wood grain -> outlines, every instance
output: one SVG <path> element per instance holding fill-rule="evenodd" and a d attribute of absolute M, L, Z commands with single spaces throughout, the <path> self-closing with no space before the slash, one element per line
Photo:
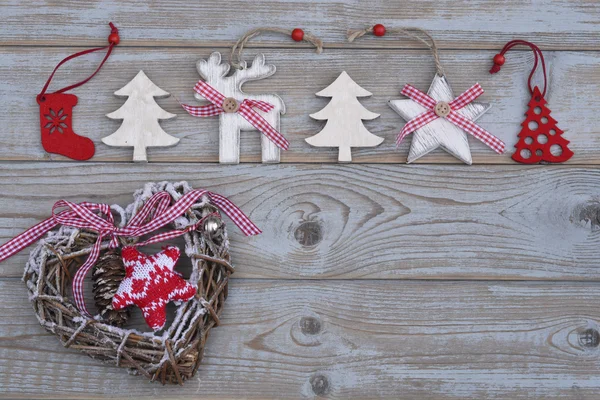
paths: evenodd
<path fill-rule="evenodd" d="M 272 25 L 284 28 L 300 27 L 322 38 L 326 48 L 337 47 L 351 48 L 375 46 L 388 47 L 417 47 L 422 45 L 406 40 L 395 38 L 359 40 L 353 45 L 346 44 L 346 31 L 380 23 L 391 27 L 416 26 L 430 31 L 443 48 L 500 49 L 504 43 L 516 37 L 537 41 L 547 49 L 584 50 L 600 50 L 600 27 L 597 22 L 600 16 L 600 8 L 596 0 L 540 0 L 532 1 L 508 0 L 501 3 L 491 0 L 407 0 L 399 3 L 382 0 L 366 1 L 354 0 L 341 1 L 319 0 L 309 2 L 265 0 L 260 3 L 237 0 L 224 2 L 173 0 L 166 2 L 129 1 L 125 3 L 117 0 L 80 2 L 75 0 L 57 2 L 6 0 L 2 3 L 3 26 L 3 43 L 9 45 L 58 45 L 96 46 L 103 43 L 109 32 L 106 25 L 112 21 L 119 27 L 122 39 L 119 46 L 194 46 L 212 48 L 216 46 L 231 45 L 247 31 L 253 28 Z M 278 35 L 269 35 L 255 41 L 270 46 L 300 46 Z"/>
<path fill-rule="evenodd" d="M 236 280 L 232 282 L 220 325 L 211 332 L 204 361 L 196 378 L 181 387 L 164 387 L 146 382 L 145 378 L 128 375 L 114 366 L 104 365 L 72 349 L 66 349 L 40 327 L 30 308 L 22 281 L 2 279 L 0 283 L 0 366 L 1 398 L 101 398 L 127 395 L 137 398 L 267 398 L 286 399 L 323 397 L 335 399 L 361 398 L 428 399 L 522 399 L 529 398 L 558 399 L 595 399 L 600 385 L 600 350 L 593 334 L 599 329 L 600 309 L 591 305 L 600 303 L 598 284 L 582 283 L 420 282 L 350 281 L 276 281 Z"/>
<path fill-rule="evenodd" d="M 2 19 L 0 46 L 0 244 L 47 217 L 56 199 L 128 204 L 134 191 L 149 181 L 184 180 L 230 197 L 266 232 L 261 236 L 246 239 L 229 223 L 235 273 L 220 327 L 211 332 L 204 364 L 195 379 L 181 388 L 161 387 L 90 359 L 61 345 L 38 325 L 20 280 L 28 251 L 0 263 L 0 398 L 24 398 L 246 398 L 555 399 L 597 399 L 600 386 L 600 290 L 600 117 L 596 100 L 600 91 L 600 4 L 595 0 L 477 0 L 333 1 L 329 0 L 195 1 L 93 0 L 89 1 L 5 0 L 0 3 Z M 228 58 L 230 46 L 247 30 L 265 25 L 303 29 L 325 40 L 324 54 L 282 36 L 267 34 L 250 42 L 246 60 L 261 52 L 277 69 L 275 76 L 245 86 L 248 94 L 277 93 L 288 108 L 280 129 L 292 144 L 278 165 L 261 165 L 261 138 L 255 133 L 242 133 L 240 166 L 213 165 L 219 158 L 219 118 L 189 118 L 175 100 L 195 104 L 192 88 L 199 77 L 195 62 L 217 50 Z M 479 80 L 486 92 L 479 100 L 493 106 L 477 123 L 506 142 L 508 153 L 500 157 L 470 136 L 473 166 L 467 167 L 439 149 L 420 160 L 423 164 L 405 166 L 411 139 L 396 149 L 393 141 L 405 122 L 387 106 L 406 82 L 426 91 L 435 73 L 433 60 L 422 44 L 401 37 L 367 37 L 346 44 L 346 32 L 376 23 L 391 27 L 414 26 L 428 30 L 438 42 L 447 77 L 457 95 Z M 120 28 L 121 43 L 96 78 L 72 92 L 80 97 L 72 128 L 97 143 L 96 158 L 82 164 L 42 151 L 36 97 L 55 63 L 71 53 L 106 43 L 109 20 Z M 510 52 L 500 74 L 488 75 L 492 58 L 508 40 L 519 38 L 540 44 L 549 63 L 549 106 L 575 155 L 566 166 L 516 166 L 510 158 L 529 99 L 525 81 L 534 60 L 528 51 Z M 180 116 L 163 127 L 182 141 L 176 148 L 149 150 L 150 165 L 131 165 L 131 149 L 110 148 L 100 142 L 121 124 L 103 116 L 124 104 L 111 94 L 126 84 L 141 69 L 174 97 L 157 101 L 162 108 Z M 360 102 L 382 117 L 364 124 L 369 131 L 386 139 L 378 148 L 354 149 L 352 165 L 336 165 L 337 149 L 313 148 L 304 141 L 325 125 L 308 117 L 329 102 L 314 95 L 345 70 L 374 96 Z M 73 60 L 59 71 L 50 91 L 88 77 L 103 56 L 96 54 Z M 133 326 L 144 326 L 138 314 Z"/>
<path fill-rule="evenodd" d="M 277 66 L 277 73 L 271 78 L 246 84 L 247 93 L 278 93 L 287 105 L 287 114 L 282 117 L 281 130 L 291 143 L 290 150 L 281 153 L 281 162 L 337 162 L 337 149 L 312 148 L 303 140 L 322 129 L 324 123 L 310 119 L 309 114 L 322 109 L 328 101 L 313 94 L 331 83 L 344 68 L 375 96 L 361 101 L 366 108 L 382 116 L 376 120 L 364 122 L 367 130 L 386 139 L 378 148 L 356 149 L 353 153 L 353 162 L 392 163 L 405 163 L 410 143 L 410 137 L 396 150 L 395 137 L 405 123 L 387 104 L 389 100 L 401 98 L 400 91 L 405 82 L 423 90 L 428 89 L 435 72 L 431 55 L 426 51 L 362 51 L 360 56 L 372 63 L 355 63 L 355 51 L 331 50 L 318 55 L 297 50 L 264 51 L 269 62 Z M 79 103 L 73 116 L 75 132 L 91 138 L 97 145 L 94 161 L 131 161 L 131 150 L 111 148 L 102 144 L 100 139 L 116 130 L 120 123 L 106 118 L 105 114 L 119 108 L 123 101 L 114 97 L 113 92 L 124 86 L 142 67 L 156 84 L 183 102 L 194 104 L 193 87 L 199 78 L 194 66 L 199 59 L 209 57 L 211 49 L 174 49 L 122 48 L 116 50 L 97 77 L 72 92 L 79 96 Z M 469 138 L 474 163 L 514 164 L 508 153 L 513 151 L 530 96 L 526 87 L 527 76 L 533 61 L 532 54 L 516 51 L 498 75 L 489 75 L 488 70 L 494 51 L 441 51 L 448 80 L 457 95 L 479 80 L 486 92 L 479 101 L 492 103 L 492 109 L 477 122 L 506 143 L 508 151 L 506 155 L 498 155 L 474 138 Z M 50 71 L 48 60 L 58 60 L 73 52 L 72 48 L 11 48 L 0 48 L 0 95 L 6 107 L 2 114 L 4 124 L 0 142 L 0 160 L 66 160 L 61 156 L 46 154 L 40 146 L 38 108 L 35 98 Z M 593 100 L 600 91 L 600 53 L 546 52 L 550 70 L 549 106 L 575 153 L 570 164 L 600 164 L 600 115 Z M 218 162 L 219 118 L 196 118 L 186 115 L 174 98 L 157 100 L 162 109 L 180 115 L 176 120 L 168 122 L 168 132 L 182 140 L 174 149 L 149 149 L 149 160 L 159 162 Z M 72 61 L 56 78 L 50 90 L 85 78 L 97 65 L 99 58 L 91 57 Z M 241 135 L 242 162 L 261 162 L 261 135 L 250 133 Z M 438 149 L 421 161 L 431 163 L 461 163 L 453 157 Z M 254 55 L 252 51 L 247 51 L 248 61 Z"/>
<path fill-rule="evenodd" d="M 600 218 L 600 169 L 596 167 L 568 167 L 385 165 L 245 165 L 229 166 L 185 164 L 112 164 L 50 163 L 0 163 L 0 240 L 4 242 L 47 217 L 54 202 L 60 199 L 126 204 L 131 202 L 133 192 L 149 181 L 189 181 L 193 187 L 209 189 L 229 197 L 265 232 L 261 236 L 246 238 L 230 224 L 232 257 L 237 269 L 234 278 L 389 279 L 497 279 L 600 280 Z M 0 276 L 20 276 L 27 256 L 26 251 L 0 264 Z"/>

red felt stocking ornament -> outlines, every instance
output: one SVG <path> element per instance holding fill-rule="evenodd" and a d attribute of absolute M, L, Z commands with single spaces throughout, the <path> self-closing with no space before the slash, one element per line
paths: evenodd
<path fill-rule="evenodd" d="M 529 107 L 526 113 L 526 118 L 521 125 L 523 130 L 518 134 L 519 140 L 515 146 L 516 150 L 511 158 L 519 163 L 532 164 L 543 162 L 554 163 L 561 163 L 570 159 L 574 154 L 568 147 L 569 141 L 562 136 L 564 132 L 557 127 L 557 121 L 551 117 L 551 110 L 546 106 L 547 102 L 544 98 L 547 87 L 547 77 L 544 57 L 539 47 L 532 43 L 522 40 L 514 40 L 507 43 L 499 54 L 494 57 L 494 65 L 489 72 L 493 74 L 499 72 L 501 67 L 505 62 L 504 54 L 512 48 L 518 45 L 524 45 L 530 47 L 534 54 L 534 65 L 528 80 L 528 85 L 532 97 L 528 105 Z M 532 79 L 539 64 L 541 64 L 544 81 L 544 88 L 541 92 L 538 86 L 532 87 Z M 555 154 L 551 153 L 552 148 Z"/>
<path fill-rule="evenodd" d="M 76 134 L 72 128 L 72 111 L 77 102 L 77 95 L 63 93 L 69 90 L 83 85 L 96 75 L 110 55 L 114 46 L 119 43 L 118 29 L 110 22 L 111 32 L 108 39 L 109 45 L 102 47 L 90 49 L 73 54 L 62 60 L 55 68 L 37 97 L 37 101 L 40 107 L 40 123 L 42 144 L 46 152 L 60 154 L 75 160 L 86 160 L 91 158 L 95 151 L 94 143 L 88 138 Z M 51 93 L 46 92 L 55 73 L 62 64 L 74 58 L 105 49 L 107 49 L 106 55 L 94 73 L 84 80 Z"/>

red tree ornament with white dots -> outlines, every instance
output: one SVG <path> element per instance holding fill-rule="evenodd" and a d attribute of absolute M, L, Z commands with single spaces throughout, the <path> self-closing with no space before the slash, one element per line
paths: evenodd
<path fill-rule="evenodd" d="M 556 120 L 551 116 L 551 112 L 544 97 L 546 93 L 547 81 L 544 56 L 538 46 L 532 43 L 520 40 L 515 40 L 508 43 L 501 52 L 494 57 L 494 65 L 489 73 L 496 73 L 505 62 L 504 54 L 513 47 L 517 45 L 527 45 L 534 51 L 534 66 L 528 81 L 529 89 L 532 96 L 525 114 L 526 118 L 521 125 L 522 129 L 518 135 L 519 139 L 515 146 L 516 150 L 511 158 L 519 163 L 534 164 L 543 162 L 552 163 L 562 163 L 570 159 L 574 154 L 568 147 L 569 141 L 562 136 L 564 132 L 558 128 Z M 531 81 L 539 63 L 541 64 L 544 80 L 544 88 L 541 92 L 538 86 L 532 87 Z"/>
<path fill-rule="evenodd" d="M 551 110 L 546 106 L 547 102 L 542 95 L 538 87 L 536 86 L 529 104 L 529 108 L 526 114 L 526 118 L 522 124 L 522 131 L 518 134 L 519 140 L 515 146 L 516 150 L 512 157 L 515 161 L 526 164 L 531 164 L 543 162 L 558 163 L 564 162 L 571 158 L 574 153 L 567 147 L 569 141 L 562 136 L 563 131 L 557 127 L 557 121 L 551 117 Z"/>

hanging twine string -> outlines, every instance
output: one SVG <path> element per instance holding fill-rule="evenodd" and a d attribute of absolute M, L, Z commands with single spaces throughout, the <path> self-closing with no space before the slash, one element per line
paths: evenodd
<path fill-rule="evenodd" d="M 542 97 L 545 97 L 547 88 L 547 75 L 544 56 L 540 48 L 536 45 L 530 42 L 523 40 L 512 40 L 507 43 L 501 51 L 501 52 L 494 57 L 494 65 L 490 70 L 490 74 L 494 74 L 500 71 L 501 67 L 505 62 L 504 54 L 514 47 L 520 45 L 530 47 L 534 54 L 534 64 L 528 79 L 528 84 L 531 95 L 533 93 L 532 80 L 539 63 L 541 64 L 544 82 L 544 87 L 542 93 Z"/>
<path fill-rule="evenodd" d="M 59 62 L 49 77 L 41 91 L 37 97 L 38 102 L 43 102 L 45 99 L 45 95 L 53 77 L 59 68 L 62 65 L 70 60 L 90 53 L 107 49 L 105 56 L 95 71 L 87 78 L 77 83 L 67 86 L 52 93 L 62 93 L 80 86 L 84 84 L 94 77 L 100 70 L 112 52 L 114 46 L 118 45 L 120 39 L 118 34 L 118 30 L 114 24 L 110 21 L 109 25 L 111 29 L 111 32 L 108 38 L 109 45 L 101 47 L 86 50 L 70 55 Z"/>
<path fill-rule="evenodd" d="M 313 45 L 316 49 L 316 54 L 321 54 L 323 50 L 323 44 L 320 39 L 313 35 L 304 33 L 302 30 L 298 29 L 290 30 L 290 29 L 267 27 L 259 27 L 261 28 L 256 28 L 249 31 L 236 42 L 232 48 L 230 58 L 230 65 L 236 69 L 242 69 L 242 63 L 243 59 L 242 57 L 243 49 L 250 40 L 266 32 L 281 33 L 292 37 L 296 41 L 304 41 Z"/>
<path fill-rule="evenodd" d="M 424 44 L 427 48 L 431 50 L 434 60 L 436 68 L 436 73 L 440 76 L 444 76 L 444 71 L 439 56 L 438 48 L 436 43 L 432 36 L 426 31 L 420 28 L 408 27 L 395 28 L 387 29 L 387 32 L 407 36 Z M 348 31 L 347 39 L 350 43 L 368 33 L 374 33 L 374 29 L 376 29 L 377 25 L 374 27 L 370 27 L 362 30 Z M 386 29 L 383 29 L 382 33 L 375 32 L 375 36 L 382 36 L 386 33 Z"/>

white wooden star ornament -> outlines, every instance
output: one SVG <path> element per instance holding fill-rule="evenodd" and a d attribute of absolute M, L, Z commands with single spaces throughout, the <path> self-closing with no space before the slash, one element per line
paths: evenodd
<path fill-rule="evenodd" d="M 468 165 L 472 164 L 472 158 L 467 133 L 463 128 L 453 123 L 445 116 L 439 116 L 444 112 L 439 112 L 436 119 L 419 128 L 414 131 L 407 162 L 411 163 L 432 151 L 440 147 Z M 440 107 L 451 103 L 455 98 L 452 90 L 445 76 L 436 74 L 427 95 L 436 101 L 436 106 Z M 389 102 L 390 107 L 408 122 L 427 112 L 428 108 L 409 98 L 410 99 L 393 100 Z M 490 104 L 472 102 L 457 110 L 456 112 L 470 121 L 475 121 L 491 108 Z"/>
<path fill-rule="evenodd" d="M 483 90 L 478 83 L 474 85 L 465 92 L 455 98 L 452 90 L 444 74 L 439 57 L 435 40 L 423 29 L 411 28 L 397 28 L 389 31 L 404 35 L 419 41 L 425 45 L 431 50 L 436 65 L 436 74 L 427 95 L 410 85 L 405 85 L 401 93 L 409 99 L 391 100 L 388 104 L 407 122 L 396 140 L 399 145 L 407 135 L 414 133 L 407 162 L 410 163 L 440 147 L 465 163 L 472 164 L 472 160 L 467 133 L 475 137 L 493 150 L 500 154 L 504 152 L 505 144 L 493 135 L 473 122 L 490 109 L 490 105 L 472 102 L 478 97 L 483 94 Z M 384 36 L 387 30 L 381 23 L 363 30 L 349 32 L 348 39 L 351 42 L 371 31 L 375 36 Z"/>

